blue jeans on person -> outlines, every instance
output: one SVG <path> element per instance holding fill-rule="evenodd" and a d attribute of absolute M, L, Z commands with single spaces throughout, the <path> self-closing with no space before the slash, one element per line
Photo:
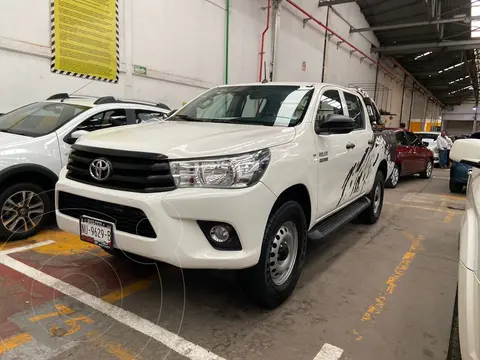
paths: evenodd
<path fill-rule="evenodd" d="M 439 163 L 440 167 L 446 167 L 448 163 L 448 150 L 439 150 Z"/>

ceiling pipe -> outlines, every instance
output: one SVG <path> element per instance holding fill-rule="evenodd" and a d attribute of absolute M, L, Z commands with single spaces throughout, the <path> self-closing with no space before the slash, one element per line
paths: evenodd
<path fill-rule="evenodd" d="M 284 0 L 291 5 L 307 17 L 316 23 L 321 27 L 331 34 L 331 36 L 334 36 L 340 40 L 338 43 L 344 43 L 354 50 L 354 52 L 358 52 L 363 57 L 369 60 L 372 64 L 376 65 L 384 71 L 389 74 L 402 84 L 406 84 L 403 80 L 398 78 L 392 71 L 384 66 L 379 62 L 375 60 L 357 47 L 348 41 L 336 32 L 325 25 L 313 16 L 291 0 Z M 437 99 L 422 85 L 412 76 L 413 81 L 417 83 L 422 90 L 433 100 L 434 100 L 443 106 L 443 104 Z M 403 71 L 404 71 L 411 76 L 406 70 L 402 66 Z M 398 67 L 399 63 L 394 60 Z"/>
<path fill-rule="evenodd" d="M 260 82 L 262 82 L 263 69 L 264 65 L 264 60 L 263 62 L 264 57 L 265 37 L 266 34 L 269 29 L 270 25 L 270 18 L 271 12 L 270 14 L 271 8 L 271 0 L 268 0 L 267 9 L 267 17 L 265 30 L 263 32 L 261 38 L 261 45 L 260 60 L 259 81 Z"/>

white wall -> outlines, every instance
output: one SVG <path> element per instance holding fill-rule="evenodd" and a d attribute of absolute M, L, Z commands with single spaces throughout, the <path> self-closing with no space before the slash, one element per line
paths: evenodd
<path fill-rule="evenodd" d="M 212 86 L 225 83 L 226 0 L 120 0 L 120 43 L 121 71 L 119 84 L 109 84 L 50 73 L 50 0 L 17 0 L 2 2 L 0 6 L 0 99 L 0 113 L 43 98 L 55 93 L 63 92 L 102 96 L 111 95 L 129 98 L 163 102 L 174 108 Z M 324 50 L 325 30 L 310 20 L 303 28 L 304 15 L 284 1 L 281 6 L 277 50 L 276 81 L 321 81 L 323 56 L 326 51 L 326 64 L 325 81 L 347 86 L 351 84 L 369 84 L 373 88 L 377 67 L 357 53 L 350 54 L 351 49 L 343 43 L 337 47 L 337 37 L 330 38 Z M 231 9 L 229 78 L 231 83 L 258 81 L 260 58 L 260 36 L 266 25 L 266 0 L 231 0 Z M 372 44 L 379 45 L 373 33 L 349 34 L 350 26 L 363 27 L 369 26 L 356 3 L 334 6 L 344 20 L 330 10 L 329 27 L 376 60 L 376 54 L 369 54 Z M 390 89 L 389 111 L 400 114 L 402 86 L 380 73 L 378 81 Z M 296 0 L 297 4 L 305 9 L 322 22 L 326 20 L 327 7 L 318 8 L 315 0 Z M 265 39 L 265 57 L 268 77 L 271 67 L 271 28 Z M 133 64 L 147 67 L 147 76 L 132 74 Z M 399 79 L 403 79 L 402 69 L 393 69 Z M 302 62 L 306 62 L 306 71 L 302 69 Z"/>

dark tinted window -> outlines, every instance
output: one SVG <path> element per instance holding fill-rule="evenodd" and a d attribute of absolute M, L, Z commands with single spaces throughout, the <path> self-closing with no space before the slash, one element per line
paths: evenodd
<path fill-rule="evenodd" d="M 108 128 L 115 126 L 122 126 L 127 124 L 126 115 L 126 111 L 123 109 L 116 109 L 99 113 L 91 117 L 78 126 L 77 130 L 93 131 Z"/>
<path fill-rule="evenodd" d="M 348 116 L 354 120 L 356 130 L 357 129 L 363 129 L 365 126 L 365 114 L 362 102 L 358 96 L 345 92 L 344 94 L 348 111 Z"/>
<path fill-rule="evenodd" d="M 406 137 L 408 145 L 413 146 L 419 146 L 423 143 L 422 142 L 417 136 L 410 132 L 405 132 Z"/>
<path fill-rule="evenodd" d="M 329 90 L 325 91 L 321 97 L 319 107 L 317 113 L 317 117 L 321 120 L 323 116 L 327 115 L 332 114 L 344 115 L 342 104 L 339 92 L 335 90 Z"/>
<path fill-rule="evenodd" d="M 0 117 L 0 131 L 29 136 L 35 137 L 45 135 L 54 131 L 81 113 L 90 108 L 85 106 L 67 104 L 63 103 L 43 102 L 39 102 L 22 107 Z"/>
<path fill-rule="evenodd" d="M 401 132 L 396 132 L 396 137 L 397 145 L 401 145 L 406 146 L 407 144 L 407 142 L 405 134 L 403 131 L 399 131 Z"/>

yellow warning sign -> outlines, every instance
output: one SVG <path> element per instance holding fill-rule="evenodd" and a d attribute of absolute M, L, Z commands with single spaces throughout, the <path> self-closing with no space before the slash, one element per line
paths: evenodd
<path fill-rule="evenodd" d="M 118 82 L 119 66 L 119 57 L 118 0 L 51 0 L 52 59 L 51 66 L 51 71 L 55 73 L 111 82 Z"/>

